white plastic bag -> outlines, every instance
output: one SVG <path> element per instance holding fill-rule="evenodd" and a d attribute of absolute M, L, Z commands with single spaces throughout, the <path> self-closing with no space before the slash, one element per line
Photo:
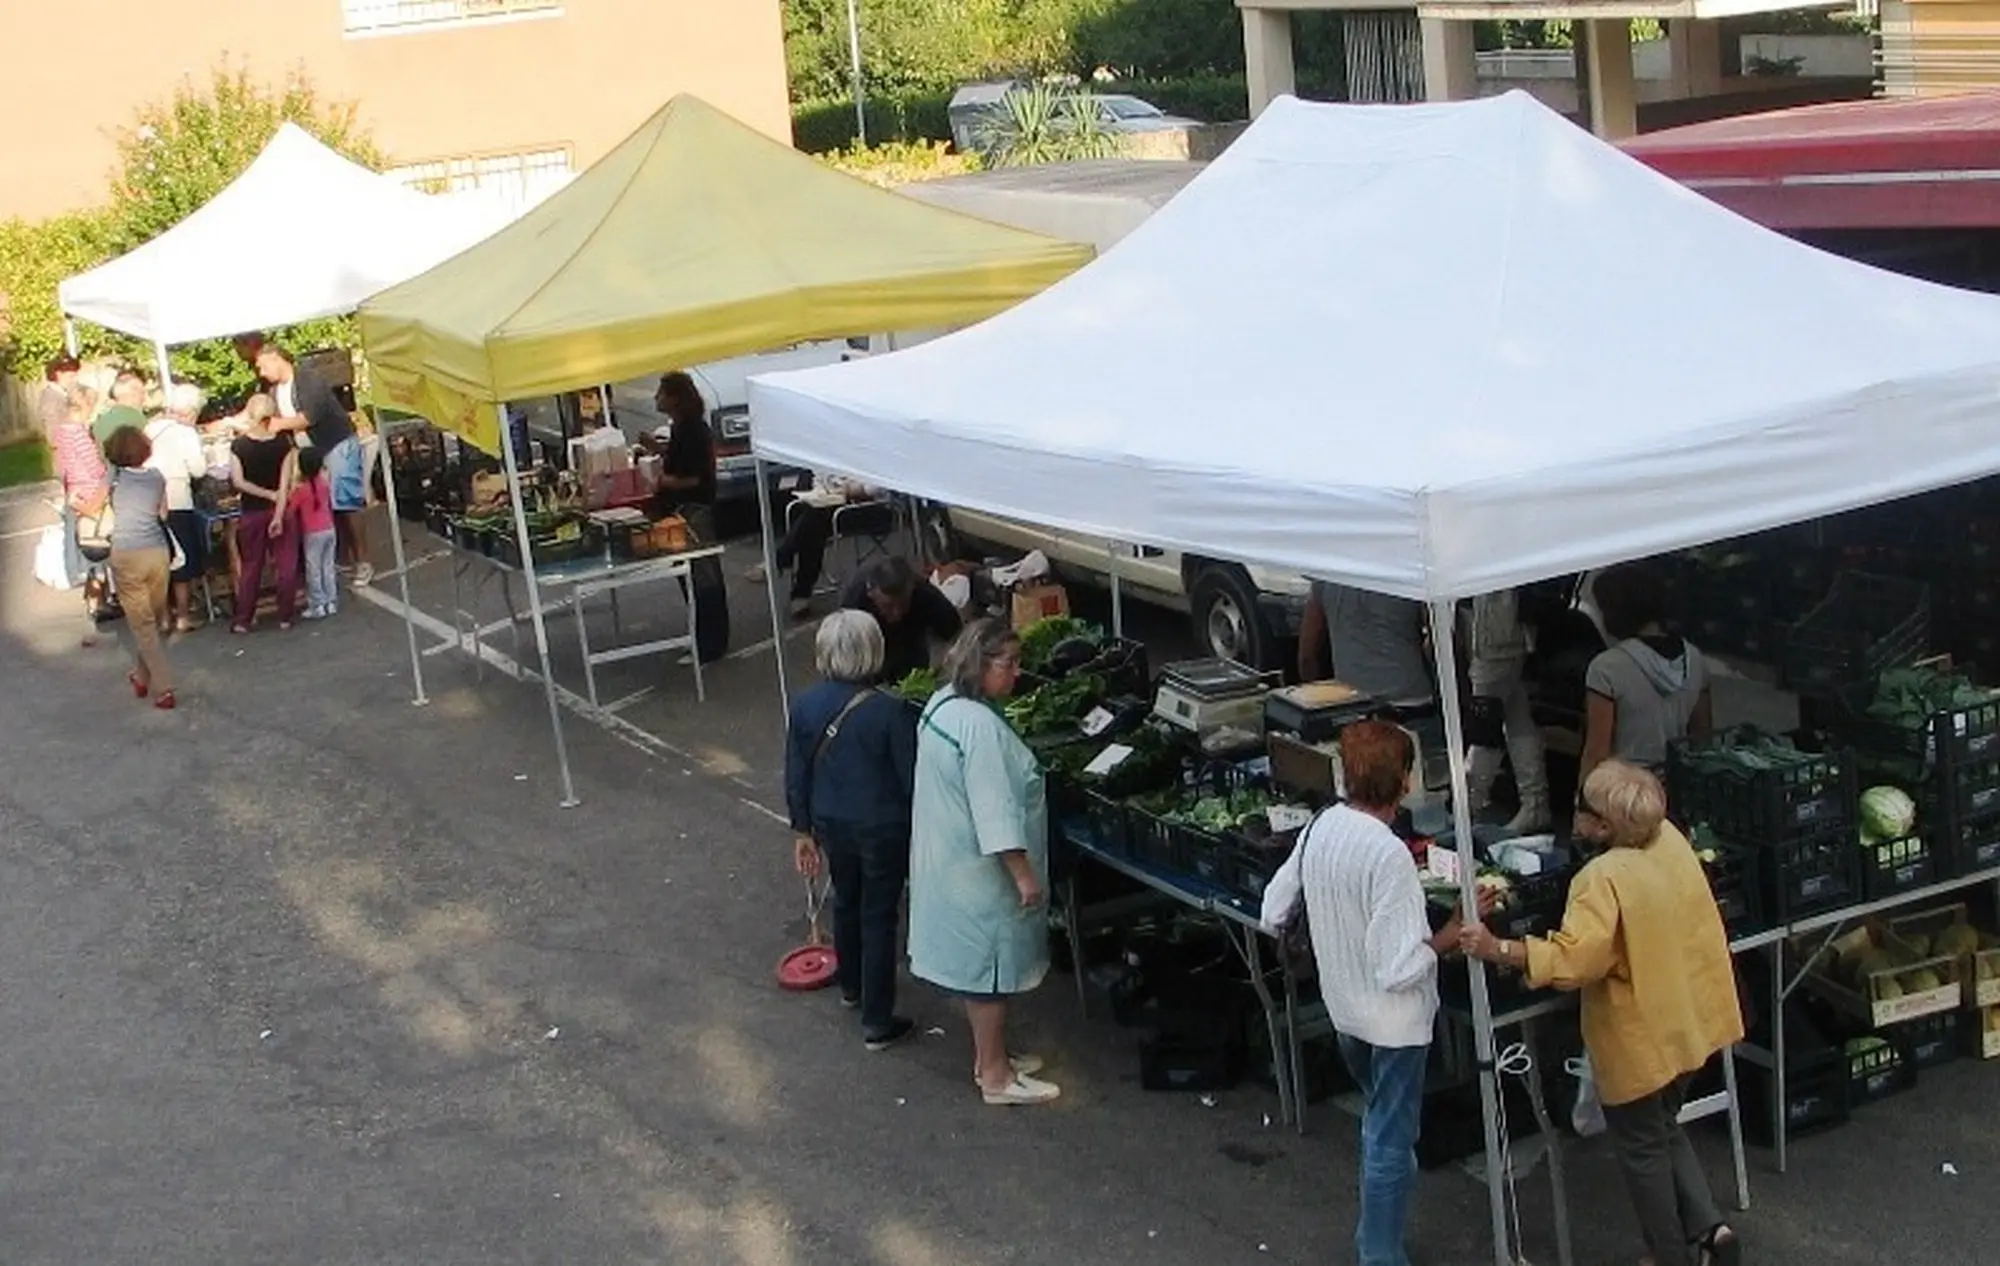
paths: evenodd
<path fill-rule="evenodd" d="M 60 523 L 45 528 L 37 542 L 34 555 L 34 576 L 40 583 L 57 590 L 68 590 L 74 587 L 69 571 L 64 528 Z"/>
<path fill-rule="evenodd" d="M 1578 1080 L 1577 1096 L 1572 1113 L 1572 1126 L 1579 1137 L 1588 1138 L 1603 1134 L 1608 1128 L 1589 1056 L 1585 1054 L 1568 1061 L 1564 1068 Z"/>

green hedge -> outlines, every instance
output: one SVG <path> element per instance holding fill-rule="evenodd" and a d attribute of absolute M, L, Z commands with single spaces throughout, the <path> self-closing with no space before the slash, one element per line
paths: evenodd
<path fill-rule="evenodd" d="M 867 102 L 869 144 L 950 141 L 949 111 L 950 92 L 871 95 Z M 828 153 L 851 148 L 857 140 L 856 117 L 851 97 L 798 102 L 793 108 L 794 144 L 807 153 Z"/>

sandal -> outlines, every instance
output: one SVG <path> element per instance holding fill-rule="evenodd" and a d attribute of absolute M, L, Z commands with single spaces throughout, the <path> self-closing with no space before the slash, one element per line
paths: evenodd
<path fill-rule="evenodd" d="M 154 700 L 154 708 L 162 710 L 172 710 L 176 708 L 177 704 L 175 692 L 170 689 L 160 693 Z"/>
<path fill-rule="evenodd" d="M 1060 1094 L 1059 1086 L 1052 1083 L 1016 1074 L 1008 1084 L 999 1090 L 981 1089 L 985 1103 L 992 1106 L 1025 1106 L 1043 1104 L 1056 1100 Z"/>
<path fill-rule="evenodd" d="M 132 688 L 136 698 L 145 699 L 150 692 L 150 686 L 141 680 L 135 670 L 127 673 L 127 680 Z"/>
<path fill-rule="evenodd" d="M 1707 1232 L 1697 1243 L 1700 1266 L 1741 1266 L 1741 1245 L 1732 1228 L 1725 1224 L 1718 1224 Z"/>

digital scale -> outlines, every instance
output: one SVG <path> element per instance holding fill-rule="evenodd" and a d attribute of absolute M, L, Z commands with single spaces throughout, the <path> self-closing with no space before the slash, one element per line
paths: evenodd
<path fill-rule="evenodd" d="M 1153 710 L 1154 715 L 1202 737 L 1232 728 L 1261 735 L 1265 698 L 1271 688 L 1267 677 L 1242 664 L 1217 658 L 1173 662 L 1162 667 Z"/>

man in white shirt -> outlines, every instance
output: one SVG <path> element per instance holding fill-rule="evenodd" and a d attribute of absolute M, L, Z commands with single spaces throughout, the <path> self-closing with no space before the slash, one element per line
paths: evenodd
<path fill-rule="evenodd" d="M 1403 1243 L 1408 1202 L 1416 1175 L 1414 1148 L 1419 1132 L 1426 1065 L 1438 1006 L 1438 959 L 1455 950 L 1461 921 L 1456 915 L 1435 935 L 1430 929 L 1422 886 L 1409 848 L 1388 828 L 1411 784 L 1415 748 L 1407 732 L 1385 722 L 1351 724 L 1341 734 L 1341 755 L 1349 800 L 1317 815 L 1266 889 L 1261 918 L 1271 928 L 1287 924 L 1303 899 L 1323 996 L 1345 1063 L 1364 1097 L 1360 1205 L 1356 1243 L 1360 1266 L 1409 1266 Z"/>
<path fill-rule="evenodd" d="M 182 633 L 196 628 L 191 613 L 191 580 L 203 574 L 206 564 L 207 529 L 194 507 L 192 484 L 207 473 L 207 462 L 195 424 L 206 399 L 201 389 L 191 382 L 178 382 L 169 389 L 164 412 L 150 421 L 144 431 L 153 448 L 145 466 L 162 472 L 167 486 L 168 529 L 182 551 L 182 565 L 172 572 L 170 606 L 175 628 Z"/>

